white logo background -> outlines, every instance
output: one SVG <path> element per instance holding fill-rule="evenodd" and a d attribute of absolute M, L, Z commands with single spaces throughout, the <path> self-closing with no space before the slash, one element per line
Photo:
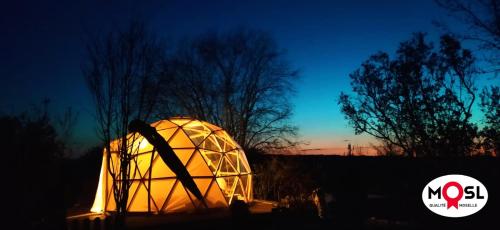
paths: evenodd
<path fill-rule="evenodd" d="M 468 176 L 455 174 L 452 174 L 439 177 L 428 183 L 424 188 L 422 194 L 422 198 L 423 202 L 428 209 L 437 214 L 448 217 L 463 217 L 471 215 L 482 209 L 485 205 L 488 199 L 488 193 L 484 185 L 474 178 Z M 465 196 L 469 195 L 464 192 L 461 198 L 458 202 L 458 208 L 452 207 L 447 208 L 448 203 L 443 195 L 444 191 L 442 187 L 449 182 L 458 182 L 464 190 L 468 186 L 474 186 L 469 190 L 474 192 L 475 197 L 471 199 L 465 199 Z M 454 199 L 460 194 L 456 187 L 452 186 L 447 189 L 447 196 Z M 441 199 L 438 199 L 438 195 L 432 195 L 430 200 L 429 198 L 429 186 L 433 191 L 441 187 Z M 485 198 L 483 199 L 477 199 L 477 187 L 479 187 L 479 194 Z"/>

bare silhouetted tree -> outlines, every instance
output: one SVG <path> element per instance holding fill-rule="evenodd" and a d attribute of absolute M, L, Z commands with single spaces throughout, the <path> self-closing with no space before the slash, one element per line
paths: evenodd
<path fill-rule="evenodd" d="M 290 205 L 296 205 L 298 203 L 304 202 L 310 194 L 315 185 L 311 169 L 305 167 L 292 158 L 289 159 L 281 157 L 272 156 L 268 155 L 266 159 L 254 165 L 257 180 L 254 181 L 254 192 L 255 196 L 264 199 L 280 201 L 285 198 Z"/>
<path fill-rule="evenodd" d="M 468 40 L 476 41 L 480 46 L 479 48 L 491 53 L 491 55 L 488 59 L 492 65 L 492 68 L 487 70 L 489 72 L 493 71 L 498 74 L 500 71 L 500 0 L 434 0 L 438 5 L 448 11 L 453 18 L 468 26 L 465 31 L 454 33 L 457 37 Z M 452 32 L 450 28 L 442 23 L 438 23 L 439 26 L 445 29 L 447 33 Z"/>
<path fill-rule="evenodd" d="M 78 113 L 75 113 L 73 109 L 69 106 L 68 108 L 64 110 L 64 113 L 56 117 L 55 120 L 57 131 L 61 139 L 66 145 L 65 152 L 65 156 L 67 157 L 73 155 L 74 145 L 75 144 L 73 140 L 73 134 L 78 117 Z"/>
<path fill-rule="evenodd" d="M 209 33 L 192 40 L 182 42 L 170 62 L 170 73 L 166 90 L 162 90 L 164 102 L 163 114 L 188 115 L 217 124 L 227 130 L 245 150 L 265 150 L 270 151 L 283 150 L 298 143 L 293 139 L 296 134 L 296 127 L 290 125 L 289 120 L 292 114 L 290 96 L 294 92 L 293 81 L 297 79 L 298 72 L 290 67 L 289 63 L 284 58 L 284 52 L 279 50 L 273 39 L 266 33 L 259 31 L 241 29 L 222 34 Z"/>
<path fill-rule="evenodd" d="M 480 96 L 481 98 L 481 109 L 485 115 L 485 125 L 480 132 L 480 134 L 482 141 L 481 143 L 485 154 L 489 155 L 498 156 L 500 148 L 500 86 L 491 86 L 490 89 L 484 88 Z"/>
<path fill-rule="evenodd" d="M 134 169 L 130 167 L 132 146 L 136 138 L 127 138 L 127 130 L 129 122 L 134 119 L 147 120 L 153 112 L 159 89 L 159 81 L 164 60 L 164 48 L 161 42 L 151 35 L 142 23 L 132 22 L 128 28 L 107 34 L 105 37 L 91 40 L 87 46 L 88 60 L 83 69 L 86 82 L 95 102 L 96 114 L 96 119 L 98 123 L 98 133 L 105 146 L 108 165 L 108 171 L 113 178 L 113 184 L 114 198 L 116 202 L 116 210 L 119 216 L 125 216 L 127 209 L 128 193 L 131 182 L 129 178 Z M 114 139 L 120 139 L 118 147 L 119 166 L 112 165 L 110 161 L 112 152 L 110 142 Z"/>
<path fill-rule="evenodd" d="M 418 32 L 411 40 L 401 43 L 394 60 L 390 59 L 389 54 L 382 52 L 372 56 L 350 75 L 352 89 L 356 96 L 352 97 L 342 92 L 339 101 L 342 111 L 357 133 L 367 133 L 391 145 L 391 149 L 400 148 L 406 156 L 462 156 L 470 154 L 477 128 L 470 122 L 472 106 L 475 100 L 475 91 L 473 83 L 474 69 L 474 59 L 470 51 L 462 48 L 457 40 L 449 36 L 442 36 L 439 49 L 434 49 L 431 43 L 426 42 L 424 34 Z"/>
<path fill-rule="evenodd" d="M 443 23 L 438 23 L 439 26 L 449 33 L 453 33 L 458 37 L 462 39 L 477 42 L 479 49 L 485 53 L 487 64 L 482 67 L 482 71 L 486 73 L 493 73 L 493 79 L 498 78 L 500 73 L 500 0 L 435 0 L 438 5 L 448 11 L 450 15 L 458 21 L 467 26 L 465 30 L 456 32 L 451 28 Z M 485 154 L 491 155 L 499 152 L 498 148 L 500 128 L 498 119 L 494 118 L 499 116 L 498 109 L 494 109 L 493 105 L 498 105 L 498 87 L 493 87 L 489 89 L 484 87 L 481 97 L 481 109 L 485 117 L 486 124 L 480 132 L 479 143 Z"/>

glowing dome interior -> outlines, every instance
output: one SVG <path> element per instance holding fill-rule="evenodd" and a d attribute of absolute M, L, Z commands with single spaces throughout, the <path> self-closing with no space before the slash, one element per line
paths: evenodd
<path fill-rule="evenodd" d="M 199 202 L 193 194 L 183 186 L 172 171 L 164 162 L 152 145 L 144 138 L 138 134 L 129 134 L 128 139 L 129 150 L 132 154 L 130 178 L 131 183 L 127 207 L 129 212 L 142 212 L 163 213 L 192 211 L 201 208 L 213 208 L 228 207 L 235 199 L 247 202 L 252 201 L 252 178 L 250 166 L 241 147 L 221 128 L 206 122 L 189 118 L 171 118 L 166 120 L 162 120 L 151 124 L 163 138 L 167 141 L 186 168 L 204 197 L 206 207 Z M 107 161 L 106 151 L 104 151 L 99 182 L 95 199 L 91 212 L 115 211 L 116 206 L 113 194 L 112 177 L 107 168 L 109 163 L 113 170 L 118 171 L 119 165 L 118 152 L 120 140 L 111 141 L 111 158 Z"/>

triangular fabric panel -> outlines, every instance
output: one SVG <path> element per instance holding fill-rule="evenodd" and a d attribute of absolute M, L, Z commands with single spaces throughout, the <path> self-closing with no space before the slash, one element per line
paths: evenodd
<path fill-rule="evenodd" d="M 130 185 L 129 192 L 128 200 L 127 204 L 127 208 L 129 208 L 132 200 L 134 196 L 137 191 L 137 189 L 140 183 L 139 181 L 135 181 Z"/>
<path fill-rule="evenodd" d="M 219 152 L 215 145 L 211 139 L 212 138 L 207 137 L 199 146 L 200 149 L 209 150 Z"/>
<path fill-rule="evenodd" d="M 155 180 L 151 180 L 151 196 L 152 200 L 150 200 L 152 209 L 155 207 L 155 211 L 160 212 L 162 207 L 171 191 L 176 180 L 177 179 L 159 179 Z"/>
<path fill-rule="evenodd" d="M 223 129 L 219 127 L 214 125 L 207 122 L 200 122 L 211 130 L 214 131 L 222 130 Z"/>
<path fill-rule="evenodd" d="M 129 144 L 133 146 L 131 150 L 129 150 L 129 154 L 130 153 L 133 155 L 135 155 L 139 153 L 143 153 L 148 152 L 153 150 L 153 145 L 150 144 L 146 139 L 142 137 L 138 137 L 138 138 L 128 140 L 131 142 Z"/>
<path fill-rule="evenodd" d="M 228 144 L 232 146 L 236 147 L 236 144 L 232 138 L 228 135 L 226 131 L 222 130 L 218 130 L 220 131 L 215 131 L 214 133 L 221 138 L 223 138 L 227 143 Z"/>
<path fill-rule="evenodd" d="M 208 135 L 210 135 L 212 131 L 201 123 L 199 122 L 191 122 L 183 126 L 184 131 L 188 134 L 189 137 L 193 142 L 197 147 Z"/>
<path fill-rule="evenodd" d="M 220 162 L 222 158 L 222 153 L 218 152 L 211 151 L 207 150 L 200 150 L 206 161 L 209 167 L 214 174 L 216 173 L 219 166 Z"/>
<path fill-rule="evenodd" d="M 227 158 L 228 157 L 223 157 L 221 164 L 217 173 L 218 176 L 236 175 L 238 174 L 238 172 L 230 162 Z"/>
<path fill-rule="evenodd" d="M 158 132 L 166 141 L 170 140 L 175 132 L 179 129 L 175 128 L 169 128 L 171 129 L 167 129 L 159 131 Z"/>
<path fill-rule="evenodd" d="M 208 207 L 211 208 L 215 208 L 226 207 L 229 205 L 228 204 L 221 191 L 217 183 L 212 183 L 212 184 L 209 189 L 209 190 L 205 196 L 205 199 Z"/>
<path fill-rule="evenodd" d="M 225 154 L 228 161 L 238 173 L 240 170 L 239 171 L 238 159 L 238 152 L 236 151 L 232 151 Z"/>
<path fill-rule="evenodd" d="M 235 189 L 233 193 L 233 199 L 248 201 L 246 199 L 246 195 L 245 190 L 243 186 L 242 182 L 239 178 L 238 180 L 238 183 L 236 184 Z"/>
<path fill-rule="evenodd" d="M 135 157 L 131 162 L 131 167 L 134 166 L 131 169 L 131 174 L 135 174 L 135 178 L 138 179 L 145 178 L 149 178 L 148 172 L 151 164 L 152 158 L 152 154 L 150 153 L 146 153 L 144 154 L 140 154 Z"/>
<path fill-rule="evenodd" d="M 214 135 L 216 138 L 219 144 L 222 148 L 223 152 L 226 152 L 237 149 L 236 148 L 235 145 L 234 145 L 229 141 L 223 137 L 216 135 Z"/>
<path fill-rule="evenodd" d="M 240 175 L 240 180 L 244 190 L 248 198 L 248 196 L 249 191 L 251 184 L 251 176 L 249 175 L 242 175 L 241 177 Z"/>
<path fill-rule="evenodd" d="M 189 119 L 183 118 L 172 118 L 174 119 L 170 119 L 170 121 L 178 125 L 179 126 L 181 126 L 193 120 Z"/>
<path fill-rule="evenodd" d="M 250 172 L 250 166 L 245 162 L 247 161 L 243 161 L 245 160 L 241 158 L 241 154 L 238 159 L 239 164 L 238 162 L 240 169 L 239 167 L 240 173 L 246 173 Z"/>
<path fill-rule="evenodd" d="M 151 127 L 155 127 L 158 131 L 158 127 L 157 129 L 156 127 L 163 122 L 163 120 L 159 120 L 161 121 L 157 121 L 150 124 Z"/>
<path fill-rule="evenodd" d="M 194 210 L 194 205 L 193 205 L 191 200 L 182 184 L 183 183 L 177 182 L 173 191 L 169 199 L 166 207 L 164 211 L 169 212 L 176 212 L 183 211 Z"/>
<path fill-rule="evenodd" d="M 239 156 L 240 164 L 245 166 L 246 170 L 245 172 L 250 172 L 251 170 L 250 166 L 246 157 L 246 156 L 242 150 L 238 150 L 239 154 Z"/>
<path fill-rule="evenodd" d="M 222 152 L 226 152 L 232 150 L 232 146 L 228 144 L 227 143 L 224 139 L 218 136 L 214 135 L 219 145 L 222 149 Z"/>
<path fill-rule="evenodd" d="M 204 208 L 204 203 L 200 200 L 197 199 L 196 196 L 187 189 L 186 190 L 186 191 L 191 201 L 193 206 L 195 209 L 199 209 Z"/>
<path fill-rule="evenodd" d="M 200 145 L 203 141 L 210 133 L 207 134 L 199 131 L 197 130 L 188 129 L 184 129 L 184 130 L 187 134 L 194 144 L 196 146 Z"/>
<path fill-rule="evenodd" d="M 227 202 L 230 203 L 230 199 L 233 192 L 234 191 L 237 180 L 237 178 L 236 176 L 233 176 L 229 177 L 225 177 L 217 178 L 216 180 Z"/>
<path fill-rule="evenodd" d="M 152 169 L 152 178 L 158 178 L 171 177 L 175 177 L 175 174 L 163 161 L 161 157 L 157 156 L 155 160 L 154 161 Z"/>
<path fill-rule="evenodd" d="M 194 151 L 194 149 L 173 149 L 178 158 L 180 159 L 184 166 L 185 165 L 186 165 L 189 160 L 192 156 Z"/>
<path fill-rule="evenodd" d="M 186 124 L 182 127 L 186 130 L 186 129 L 195 130 L 199 132 L 206 132 L 210 133 L 211 131 L 211 130 L 205 127 L 202 123 L 198 122 L 191 122 Z"/>
<path fill-rule="evenodd" d="M 177 128 L 179 126 L 167 120 L 164 120 L 154 126 L 153 124 L 151 125 L 157 129 L 155 130 L 161 130 L 173 128 Z"/>
<path fill-rule="evenodd" d="M 114 196 L 112 191 L 110 190 L 107 198 L 106 209 L 107 210 L 115 210 L 116 208 L 116 204 Z"/>
<path fill-rule="evenodd" d="M 129 212 L 130 211 L 147 212 L 148 210 L 148 192 L 144 184 L 140 183 L 136 192 L 131 202 L 128 207 Z"/>
<path fill-rule="evenodd" d="M 213 176 L 213 172 L 208 168 L 207 164 L 199 152 L 200 151 L 195 151 L 186 168 L 191 176 L 193 177 L 200 176 Z"/>
<path fill-rule="evenodd" d="M 253 186 L 252 188 L 253 184 L 252 179 L 253 178 L 251 174 L 247 175 L 248 180 L 246 189 L 247 195 L 247 199 L 249 202 L 253 200 Z"/>
<path fill-rule="evenodd" d="M 232 197 L 235 190 L 237 186 L 238 182 L 238 177 L 236 176 L 232 177 L 224 177 L 224 179 L 226 182 L 226 188 L 224 191 L 223 189 L 224 195 L 228 201 L 228 203 L 231 203 Z"/>
<path fill-rule="evenodd" d="M 202 178 L 198 179 L 194 179 L 195 182 L 198 188 L 202 194 L 206 194 L 207 191 L 209 187 L 213 180 L 210 178 Z"/>
<path fill-rule="evenodd" d="M 172 147 L 179 148 L 194 148 L 194 144 L 192 142 L 182 129 L 179 129 L 174 135 L 168 142 Z"/>

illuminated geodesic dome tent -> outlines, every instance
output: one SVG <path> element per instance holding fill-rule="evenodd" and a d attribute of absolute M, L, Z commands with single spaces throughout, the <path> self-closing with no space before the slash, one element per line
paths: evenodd
<path fill-rule="evenodd" d="M 251 169 L 242 148 L 221 128 L 206 122 L 189 118 L 172 118 L 163 120 L 150 124 L 169 143 L 176 155 L 184 165 L 204 198 L 204 204 L 199 201 L 189 190 L 185 188 L 176 175 L 161 158 L 155 148 L 143 137 L 138 134 L 130 134 L 127 138 L 131 144 L 128 148 L 132 158 L 130 164 L 130 180 L 131 184 L 127 206 L 128 212 L 147 212 L 158 213 L 189 212 L 198 209 L 227 207 L 236 200 L 250 202 L 253 198 Z M 108 162 L 107 151 L 104 151 L 98 187 L 93 206 L 90 211 L 101 213 L 107 211 L 114 211 L 116 207 L 113 194 L 113 178 L 108 169 L 108 164 L 117 171 L 119 163 L 118 152 L 119 140 L 113 140 L 111 144 L 111 156 Z"/>

